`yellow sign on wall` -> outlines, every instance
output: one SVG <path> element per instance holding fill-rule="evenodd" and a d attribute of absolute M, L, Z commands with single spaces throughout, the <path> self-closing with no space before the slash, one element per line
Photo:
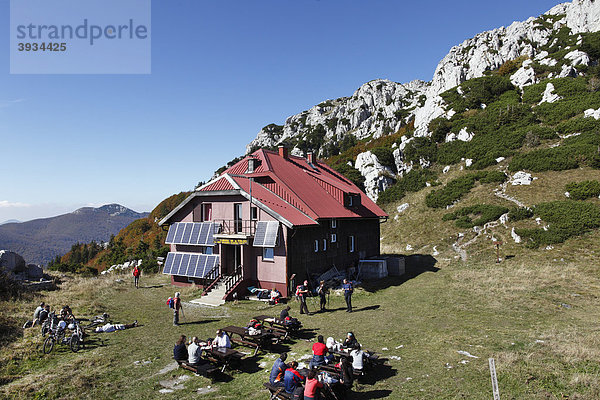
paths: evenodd
<path fill-rule="evenodd" d="M 248 240 L 246 239 L 226 238 L 215 238 L 213 242 L 217 244 L 238 245 L 244 245 L 248 244 Z"/>

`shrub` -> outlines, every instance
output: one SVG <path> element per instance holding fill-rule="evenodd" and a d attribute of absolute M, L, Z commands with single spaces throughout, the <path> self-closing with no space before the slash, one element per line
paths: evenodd
<path fill-rule="evenodd" d="M 597 147 L 600 143 L 600 136 L 594 133 L 585 133 L 578 136 L 572 137 L 565 139 L 562 145 L 554 148 L 549 148 L 536 150 L 523 154 L 515 155 L 509 165 L 510 171 L 527 170 L 537 172 L 552 170 L 555 171 L 574 169 L 586 165 L 594 167 L 597 154 Z"/>
<path fill-rule="evenodd" d="M 334 169 L 343 175 L 357 186 L 364 192 L 364 185 L 365 179 L 359 171 L 355 168 L 345 163 L 341 163 L 332 166 Z"/>
<path fill-rule="evenodd" d="M 482 204 L 478 204 L 470 207 L 464 207 L 453 212 L 443 215 L 443 221 L 451 220 L 455 220 L 455 225 L 460 228 L 467 229 L 476 226 L 482 226 L 489 222 L 497 220 L 501 216 L 509 211 L 506 207 Z M 474 216 L 477 218 L 473 220 Z"/>
<path fill-rule="evenodd" d="M 565 185 L 565 190 L 569 192 L 571 199 L 576 200 L 584 200 L 588 198 L 594 197 L 598 197 L 600 194 L 600 182 L 596 180 L 589 180 L 587 181 L 577 182 L 573 182 Z"/>
<path fill-rule="evenodd" d="M 481 181 L 482 183 L 503 182 L 507 179 L 504 173 L 497 171 L 493 171 L 487 172 L 483 171 L 479 171 L 452 180 L 444 187 L 440 189 L 432 191 L 426 196 L 425 200 L 428 207 L 437 208 L 447 207 L 467 194 L 475 185 L 476 181 Z"/>
<path fill-rule="evenodd" d="M 432 162 L 435 162 L 437 159 L 437 146 L 430 138 L 424 137 L 416 137 L 410 142 L 406 146 L 404 150 L 404 160 L 410 162 L 418 162 L 422 159 Z"/>
<path fill-rule="evenodd" d="M 377 158 L 381 164 L 390 168 L 395 172 L 397 172 L 395 161 L 392 150 L 388 147 L 383 146 L 381 147 L 376 147 L 370 150 Z"/>
<path fill-rule="evenodd" d="M 600 227 L 600 208 L 592 203 L 566 200 L 539 204 L 534 209 L 534 213 L 550 225 L 547 230 L 537 228 L 531 229 L 516 229 L 516 233 L 521 236 L 529 239 L 527 245 L 534 248 L 543 245 L 561 243 L 570 238 Z"/>
<path fill-rule="evenodd" d="M 515 89 L 508 77 L 493 75 L 468 80 L 460 85 L 462 93 L 460 95 L 456 88 L 448 91 L 441 94 L 441 97 L 457 112 L 461 112 L 470 109 L 480 109 L 482 104 L 489 104 L 495 100 L 506 91 Z"/>
<path fill-rule="evenodd" d="M 435 173 L 429 169 L 413 169 L 406 174 L 393 185 L 379 195 L 377 202 L 379 204 L 383 204 L 388 203 L 402 199 L 408 192 L 416 192 L 426 187 L 427 182 L 435 181 L 436 177 Z"/>
<path fill-rule="evenodd" d="M 533 218 L 534 213 L 532 209 L 527 207 L 514 207 L 509 210 L 508 216 L 509 220 L 513 222 L 531 218 L 532 216 Z"/>

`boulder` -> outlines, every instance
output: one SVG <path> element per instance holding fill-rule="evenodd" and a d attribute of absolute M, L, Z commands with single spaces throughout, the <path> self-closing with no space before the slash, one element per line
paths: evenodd
<path fill-rule="evenodd" d="M 18 273 L 26 271 L 26 264 L 24 259 L 18 254 L 14 252 L 6 250 L 0 250 L 0 269 L 1 269 L 8 273 Z"/>
<path fill-rule="evenodd" d="M 523 171 L 519 171 L 512 176 L 511 181 L 512 185 L 530 185 L 533 180 L 534 179 L 530 173 L 527 173 Z"/>
<path fill-rule="evenodd" d="M 563 98 L 558 95 L 558 94 L 554 93 L 555 88 L 553 84 L 552 83 L 548 83 L 545 90 L 541 100 L 539 104 L 541 104 L 545 102 L 549 103 L 553 103 Z"/>

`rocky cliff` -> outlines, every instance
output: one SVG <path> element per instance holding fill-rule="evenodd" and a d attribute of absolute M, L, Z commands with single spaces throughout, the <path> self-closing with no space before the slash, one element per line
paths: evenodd
<path fill-rule="evenodd" d="M 317 152 L 321 158 L 337 154 L 360 139 L 374 139 L 396 132 L 413 119 L 415 129 L 412 137 L 403 139 L 393 150 L 396 172 L 400 176 L 412 169 L 415 161 L 407 162 L 404 158 L 404 147 L 415 138 L 432 136 L 428 124 L 434 119 L 440 117 L 450 118 L 456 111 L 449 109 L 440 95 L 468 80 L 480 77 L 499 68 L 517 66 L 510 76 L 512 84 L 520 88 L 537 83 L 541 79 L 581 75 L 581 66 L 587 66 L 590 61 L 589 55 L 579 49 L 582 40 L 581 33 L 600 31 L 600 1 L 588 0 L 575 0 L 569 3 L 559 4 L 541 16 L 482 33 L 456 46 L 440 61 L 430 82 L 416 81 L 404 84 L 383 80 L 373 80 L 363 85 L 350 97 L 328 100 L 308 110 L 287 118 L 283 125 L 271 124 L 262 129 L 257 136 L 247 147 L 248 152 L 259 147 L 271 147 L 281 143 L 291 146 L 293 153 L 300 154 L 310 149 Z M 388 166 L 380 165 L 375 154 L 364 152 L 354 159 L 354 166 L 365 178 L 365 187 L 368 195 L 374 199 L 393 182 Z M 456 133 L 450 140 L 469 138 L 469 132 Z M 551 91 L 545 99 L 553 99 Z"/>

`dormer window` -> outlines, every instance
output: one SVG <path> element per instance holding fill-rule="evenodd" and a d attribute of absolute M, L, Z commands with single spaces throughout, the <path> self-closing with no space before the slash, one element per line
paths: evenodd
<path fill-rule="evenodd" d="M 360 205 L 360 195 L 359 195 L 355 193 L 348 193 L 344 195 L 344 203 L 345 207 L 354 207 Z"/>

